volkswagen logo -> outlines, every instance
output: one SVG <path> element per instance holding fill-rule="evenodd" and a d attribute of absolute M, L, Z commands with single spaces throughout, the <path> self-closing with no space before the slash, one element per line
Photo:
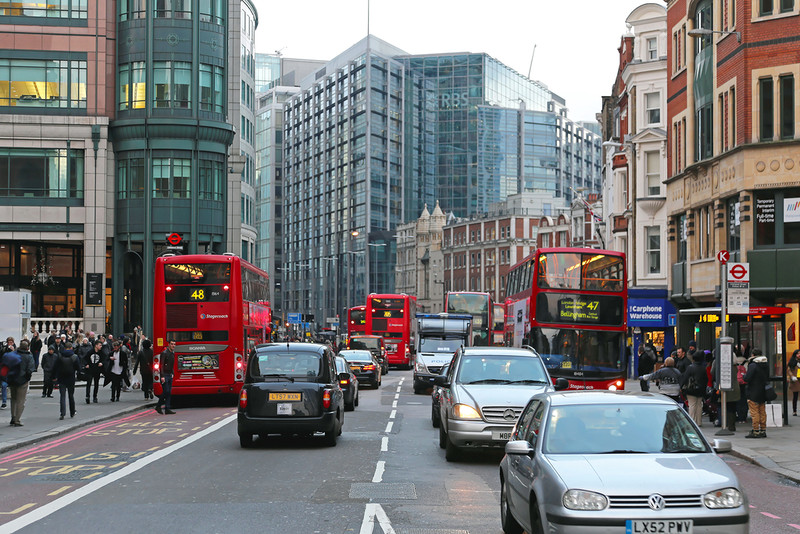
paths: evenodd
<path fill-rule="evenodd" d="M 648 497 L 648 504 L 651 509 L 657 511 L 663 510 L 665 506 L 665 500 L 662 495 L 657 494 L 653 494 Z"/>
<path fill-rule="evenodd" d="M 512 409 L 506 409 L 503 414 L 503 418 L 508 421 L 512 421 L 516 420 L 516 415 L 514 410 Z"/>

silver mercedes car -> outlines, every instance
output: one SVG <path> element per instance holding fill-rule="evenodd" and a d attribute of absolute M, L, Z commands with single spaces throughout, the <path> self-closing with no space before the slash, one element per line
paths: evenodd
<path fill-rule="evenodd" d="M 622 391 L 572 391 L 543 393 L 533 397 L 523 411 L 508 443 L 500 467 L 502 529 L 507 533 L 602 533 L 729 534 L 743 534 L 749 532 L 749 509 L 747 499 L 734 473 L 716 453 L 731 451 L 730 440 L 715 439 L 712 447 L 682 408 L 670 399 L 658 394 Z"/>
<path fill-rule="evenodd" d="M 465 448 L 502 448 L 511 436 L 511 432 L 522 410 L 533 394 L 554 390 L 549 374 L 540 357 L 533 349 L 501 347 L 462 347 L 456 352 L 447 375 L 435 376 L 434 383 L 440 387 L 440 409 L 439 446 L 445 449 L 445 456 L 448 461 L 457 460 Z M 564 379 L 560 387 L 565 387 L 569 384 Z"/>

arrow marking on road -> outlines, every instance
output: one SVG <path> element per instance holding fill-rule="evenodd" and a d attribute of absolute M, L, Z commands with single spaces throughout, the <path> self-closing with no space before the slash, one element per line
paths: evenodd
<path fill-rule="evenodd" d="M 367 503 L 364 516 L 359 534 L 369 534 L 373 533 L 375 521 L 379 524 L 384 534 L 396 534 L 385 512 L 379 503 Z"/>

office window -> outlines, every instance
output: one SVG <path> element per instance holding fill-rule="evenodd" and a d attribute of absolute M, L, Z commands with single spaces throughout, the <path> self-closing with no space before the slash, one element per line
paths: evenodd
<path fill-rule="evenodd" d="M 76 198 L 83 198 L 84 176 L 84 154 L 83 150 L 6 148 L 0 148 L 0 197 Z"/>
<path fill-rule="evenodd" d="M 24 1 L 0 0 L 0 16 L 18 16 L 42 18 L 58 18 L 87 19 L 88 15 L 88 6 L 86 0 L 48 0 L 48 2 L 39 2 L 31 0 Z"/>
<path fill-rule="evenodd" d="M 655 124 L 660 123 L 660 93 L 645 93 L 647 120 L 648 124 Z"/>
<path fill-rule="evenodd" d="M 658 59 L 657 38 L 647 38 L 647 58 L 650 60 L 654 60 Z"/>
<path fill-rule="evenodd" d="M 153 183 L 153 197 L 158 198 L 190 198 L 191 172 L 191 160 L 179 158 L 154 158 L 152 161 Z"/>
<path fill-rule="evenodd" d="M 772 14 L 774 6 L 774 0 L 759 0 L 759 16 L 763 16 Z"/>
<path fill-rule="evenodd" d="M 86 109 L 86 85 L 87 61 L 20 59 L 0 59 L 0 106 L 24 108 L 57 108 Z"/>
<path fill-rule="evenodd" d="M 117 196 L 120 199 L 144 198 L 144 192 L 145 180 L 144 159 L 142 158 L 119 159 L 117 170 L 117 177 L 118 181 Z"/>
<path fill-rule="evenodd" d="M 140 109 L 144 109 L 146 104 L 145 61 L 119 65 L 118 110 Z"/>
<path fill-rule="evenodd" d="M 191 62 L 157 61 L 153 63 L 154 92 L 153 107 L 158 108 L 191 108 Z"/>
<path fill-rule="evenodd" d="M 794 79 L 793 75 L 784 75 L 779 78 L 780 102 L 780 135 L 781 139 L 790 139 L 794 137 L 795 131 L 795 112 Z"/>
<path fill-rule="evenodd" d="M 645 152 L 646 166 L 646 173 L 647 191 L 649 196 L 656 196 L 660 195 L 661 191 L 660 162 L 660 151 L 650 151 Z"/>
<path fill-rule="evenodd" d="M 200 63 L 200 109 L 204 111 L 210 111 L 218 113 L 224 113 L 224 108 L 223 92 L 224 90 L 224 72 L 223 67 L 216 66 Z"/>
<path fill-rule="evenodd" d="M 660 274 L 661 270 L 661 240 L 660 227 L 655 226 L 653 227 L 645 227 L 646 237 L 646 268 L 648 274 Z"/>
<path fill-rule="evenodd" d="M 783 13 L 792 11 L 794 8 L 794 4 L 795 0 L 780 0 L 780 12 Z"/>
<path fill-rule="evenodd" d="M 760 115 L 759 130 L 759 139 L 763 141 L 768 141 L 773 139 L 774 135 L 774 120 L 773 116 L 774 110 L 773 82 L 772 78 L 763 78 L 759 80 L 759 111 Z"/>
<path fill-rule="evenodd" d="M 224 23 L 226 4 L 225 0 L 199 0 L 199 6 L 200 22 L 209 22 L 220 25 Z"/>

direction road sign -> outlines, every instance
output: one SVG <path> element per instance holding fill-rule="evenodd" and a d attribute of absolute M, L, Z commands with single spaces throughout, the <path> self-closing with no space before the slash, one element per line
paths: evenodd
<path fill-rule="evenodd" d="M 302 314 L 300 313 L 288 313 L 287 316 L 287 321 L 291 324 L 300 324 L 302 320 Z"/>
<path fill-rule="evenodd" d="M 730 258 L 730 253 L 726 250 L 722 250 L 717 253 L 717 259 L 723 264 L 727 263 Z"/>

